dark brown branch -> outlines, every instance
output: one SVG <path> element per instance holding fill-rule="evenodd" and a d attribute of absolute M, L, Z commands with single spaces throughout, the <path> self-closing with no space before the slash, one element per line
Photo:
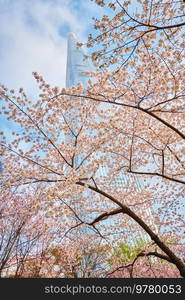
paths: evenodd
<path fill-rule="evenodd" d="M 164 150 L 162 150 L 162 168 L 161 173 L 163 177 L 164 175 L 164 171 L 165 167 L 164 162 Z"/>
<path fill-rule="evenodd" d="M 174 156 L 184 170 L 185 167 L 183 163 L 177 155 L 176 152 L 175 154 L 173 150 L 172 152 L 172 150 L 168 145 L 167 148 L 170 152 L 173 156 L 174 154 Z"/>
<path fill-rule="evenodd" d="M 161 177 L 165 179 L 169 179 L 168 180 L 183 184 L 185 184 L 185 181 L 179 179 L 173 178 L 175 177 L 170 177 L 166 175 L 161 174 L 156 172 L 148 172 L 134 171 L 132 170 L 127 172 L 131 173 L 141 175 L 158 176 Z"/>
<path fill-rule="evenodd" d="M 7 146 L 0 142 L 0 145 L 5 148 L 7 149 L 18 156 L 25 160 L 27 160 L 34 164 L 39 166 L 40 167 L 45 169 L 51 172 L 60 176 L 62 176 L 62 174 L 55 171 L 49 168 L 48 167 L 41 164 L 28 157 L 21 154 Z"/>
<path fill-rule="evenodd" d="M 116 0 L 116 1 L 119 5 L 129 18 L 130 19 L 136 23 L 142 26 L 148 27 L 153 29 L 154 30 L 162 30 L 167 29 L 178 28 L 184 26 L 185 26 L 185 22 L 169 25 L 163 26 L 159 26 L 152 24 L 148 23 L 144 23 L 136 19 L 129 14 L 121 4 L 119 1 L 120 0 Z"/>
<path fill-rule="evenodd" d="M 144 113 L 151 116 L 153 118 L 157 120 L 167 127 L 169 128 L 176 133 L 182 138 L 185 139 L 185 134 L 183 134 L 180 130 L 169 123 L 155 114 L 153 112 L 139 106 L 136 106 L 128 104 L 118 102 L 110 101 L 112 100 L 107 101 L 102 99 L 98 99 L 94 97 L 82 95 L 77 95 L 65 93 L 61 93 L 61 94 L 56 95 L 55 99 L 56 98 L 63 95 L 64 96 L 72 96 L 74 97 L 87 99 L 92 100 L 96 102 L 100 102 L 107 103 L 112 105 L 112 104 L 120 106 L 132 108 L 143 112 Z"/>
<path fill-rule="evenodd" d="M 100 221 L 106 220 L 109 216 L 112 216 L 123 212 L 123 210 L 121 209 L 116 209 L 110 212 L 107 212 L 103 213 L 92 221 L 93 222 L 87 224 L 92 225 L 93 225 Z"/>
<path fill-rule="evenodd" d="M 38 123 L 34 121 L 32 117 L 27 113 L 18 105 L 6 95 L 5 95 L 7 100 L 15 106 L 22 114 L 26 116 L 37 129 L 48 141 L 58 153 L 65 162 L 67 165 L 71 166 L 68 161 L 67 161 L 63 155 L 52 140 L 49 138 L 43 130 L 43 129 L 39 127 Z"/>
<path fill-rule="evenodd" d="M 86 186 L 91 190 L 107 198 L 120 207 L 122 209 L 117 209 L 111 212 L 111 214 L 117 214 L 121 213 L 126 214 L 137 223 L 140 225 L 140 226 L 150 237 L 163 252 L 169 257 L 179 270 L 182 277 L 185 277 L 185 266 L 181 259 L 176 256 L 169 248 L 168 246 L 164 244 L 164 243 L 139 216 L 134 213 L 130 208 L 123 204 L 115 198 L 114 197 L 99 189 L 88 184 L 83 184 L 85 183 L 78 181 L 80 182 L 76 182 L 76 184 L 82 186 Z M 107 213 L 106 213 L 102 216 L 101 214 L 101 219 L 107 217 Z M 96 217 L 96 221 L 97 223 L 97 219 Z"/>
<path fill-rule="evenodd" d="M 118 271 L 120 271 L 127 268 L 131 267 L 132 271 L 131 270 L 131 275 L 132 277 L 133 269 L 134 265 L 138 259 L 138 258 L 143 257 L 155 256 L 156 257 L 164 260 L 170 263 L 174 263 L 173 262 L 168 256 L 162 254 L 155 251 L 146 253 L 142 251 L 142 252 L 139 253 L 135 258 L 132 263 L 125 265 L 120 266 L 115 269 L 107 274 L 107 276 L 109 276 L 113 274 Z"/>

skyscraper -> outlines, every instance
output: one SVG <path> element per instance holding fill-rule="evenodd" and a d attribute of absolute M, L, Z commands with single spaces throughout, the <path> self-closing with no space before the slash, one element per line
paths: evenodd
<path fill-rule="evenodd" d="M 84 86 L 87 84 L 88 76 L 83 73 L 83 72 L 87 71 L 91 71 L 94 69 L 92 65 L 88 59 L 85 59 L 85 55 L 82 49 L 77 47 L 77 41 L 76 37 L 73 33 L 69 33 L 68 37 L 67 58 L 66 79 L 66 87 L 75 86 L 78 82 L 82 82 Z"/>
<path fill-rule="evenodd" d="M 88 76 L 83 72 L 88 71 L 92 71 L 95 69 L 92 64 L 88 59 L 84 59 L 85 54 L 81 48 L 77 47 L 77 40 L 74 34 L 70 33 L 68 36 L 67 60 L 66 77 L 66 87 L 75 86 L 80 81 L 84 86 L 87 86 Z M 118 176 L 114 177 L 111 183 L 111 187 L 114 189 L 119 189 L 120 192 L 125 192 L 127 186 L 135 186 L 136 191 L 141 191 L 144 187 L 144 183 L 142 179 L 131 174 L 121 171 Z M 152 208 L 146 203 L 137 207 L 135 211 L 137 213 L 140 215 L 144 215 L 145 220 L 148 225 L 155 227 L 155 224 L 153 218 L 152 212 Z M 130 219 L 128 227 L 131 232 L 129 239 L 133 240 L 140 238 L 147 240 L 148 238 L 147 234 L 145 234 L 137 224 Z M 98 173 L 97 172 L 103 183 L 105 183 L 107 173 L 107 169 L 106 165 L 99 167 Z M 76 162 L 79 160 L 76 158 Z"/>

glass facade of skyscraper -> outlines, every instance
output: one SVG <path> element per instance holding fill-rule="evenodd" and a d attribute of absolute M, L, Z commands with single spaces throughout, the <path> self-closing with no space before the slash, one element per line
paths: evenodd
<path fill-rule="evenodd" d="M 77 46 L 77 40 L 74 34 L 70 33 L 68 37 L 67 61 L 66 76 L 66 87 L 74 86 L 79 82 L 81 82 L 85 88 L 87 86 L 88 76 L 83 72 L 96 70 L 88 59 L 84 59 L 84 53 L 82 49 Z M 119 190 L 120 192 L 124 192 L 130 186 L 135 186 L 136 191 L 141 191 L 144 186 L 144 183 L 142 179 L 130 174 L 121 171 L 117 176 L 113 177 L 110 183 L 107 183 L 113 189 Z M 145 215 L 145 220 L 147 224 L 155 227 L 153 218 L 152 217 L 152 207 L 147 204 L 140 205 L 140 207 L 136 205 L 136 209 L 135 212 L 139 214 L 141 213 Z M 131 233 L 129 240 L 134 240 L 139 238 L 148 239 L 147 235 L 141 231 L 140 227 L 134 222 L 130 219 L 128 226 Z M 99 167 L 97 174 L 101 180 L 103 185 L 105 184 L 107 173 L 107 169 L 106 165 Z M 76 161 L 76 165 L 81 160 L 77 156 Z M 89 197 L 87 190 L 86 192 L 86 196 Z M 102 154 L 101 153 L 97 153 L 97 156 Z M 111 223 L 111 219 L 109 222 L 107 219 L 107 222 Z M 78 120 L 75 121 L 78 122 Z"/>

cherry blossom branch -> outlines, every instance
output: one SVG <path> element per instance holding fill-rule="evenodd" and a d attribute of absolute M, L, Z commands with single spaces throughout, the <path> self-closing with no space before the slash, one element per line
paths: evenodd
<path fill-rule="evenodd" d="M 146 257 L 153 256 L 164 260 L 170 263 L 173 263 L 174 264 L 172 260 L 167 256 L 162 254 L 155 251 L 146 253 L 142 251 L 135 257 L 135 258 L 132 263 L 125 265 L 120 266 L 115 269 L 114 270 L 106 274 L 107 277 L 113 274 L 118 271 L 120 271 L 124 269 L 129 268 L 131 267 L 131 271 L 130 273 L 131 277 L 132 277 L 134 265 L 140 257 Z"/>
<path fill-rule="evenodd" d="M 143 175 L 156 176 L 161 177 L 165 179 L 169 179 L 168 180 L 182 184 L 185 184 L 185 181 L 172 177 L 162 174 L 161 174 L 157 172 L 144 172 L 140 171 L 128 170 L 127 172 L 134 174 Z"/>
<path fill-rule="evenodd" d="M 142 107 L 124 103 L 116 102 L 109 100 L 105 100 L 96 98 L 89 95 L 82 95 L 63 93 L 61 93 L 56 96 L 56 97 L 63 96 L 72 96 L 74 97 L 88 99 L 96 102 L 100 102 L 107 103 L 111 105 L 115 105 L 119 106 L 132 108 L 137 110 L 141 111 L 146 114 L 157 120 L 164 125 L 169 128 L 176 133 L 182 138 L 185 139 L 185 134 L 182 132 L 180 130 L 169 123 L 155 114 L 151 111 L 150 111 L 146 108 L 142 108 Z"/>
<path fill-rule="evenodd" d="M 94 225 L 97 222 L 93 222 L 89 223 L 82 220 L 71 206 L 66 203 L 61 197 L 58 197 L 58 199 L 68 207 L 72 212 L 78 220 L 81 223 L 78 223 L 75 225 L 71 227 L 70 228 L 70 229 L 65 232 L 64 236 L 65 236 L 72 230 L 84 224 L 90 226 L 92 226 L 95 232 L 99 234 L 100 237 L 106 240 L 107 240 Z"/>
<path fill-rule="evenodd" d="M 130 217 L 137 223 L 140 225 L 140 226 L 150 237 L 165 254 L 171 259 L 178 269 L 179 270 L 182 277 L 185 277 L 185 265 L 180 258 L 179 258 L 170 250 L 168 246 L 163 243 L 163 242 L 151 229 L 140 217 L 133 212 L 130 208 L 123 204 L 114 197 L 99 189 L 88 184 L 86 184 L 82 182 L 76 182 L 76 184 L 82 186 L 86 186 L 91 190 L 97 193 L 102 195 L 107 198 L 120 207 L 120 209 L 116 209 L 108 213 L 104 213 L 98 217 L 92 222 L 89 224 L 94 224 L 95 221 L 98 222 L 108 217 L 108 216 L 117 214 L 121 213 L 126 214 Z"/>
<path fill-rule="evenodd" d="M 14 150 L 8 146 L 7 147 L 4 143 L 0 142 L 0 145 L 6 149 L 7 149 L 11 152 L 22 158 L 22 159 L 27 160 L 34 164 L 39 166 L 40 167 L 45 169 L 51 172 L 60 176 L 62 176 L 62 174 L 55 171 L 49 168 L 48 167 L 41 164 L 26 156 L 25 156 Z"/>
<path fill-rule="evenodd" d="M 57 147 L 55 143 L 49 138 L 43 130 L 38 124 L 38 123 L 34 121 L 32 117 L 26 112 L 17 104 L 9 97 L 6 95 L 4 95 L 6 99 L 18 109 L 22 114 L 26 116 L 37 129 L 48 141 L 58 153 L 65 162 L 67 165 L 71 166 L 71 165 L 65 158 L 61 152 Z"/>
<path fill-rule="evenodd" d="M 148 22 L 149 23 L 144 23 L 136 19 L 129 14 L 121 4 L 119 0 L 116 0 L 116 1 L 122 9 L 130 19 L 136 23 L 141 25 L 142 26 L 148 27 L 153 29 L 154 30 L 161 30 L 175 28 L 181 27 L 185 26 L 185 22 L 169 25 L 163 26 L 159 26 L 151 24 Z M 151 15 L 151 12 L 150 13 Z"/>

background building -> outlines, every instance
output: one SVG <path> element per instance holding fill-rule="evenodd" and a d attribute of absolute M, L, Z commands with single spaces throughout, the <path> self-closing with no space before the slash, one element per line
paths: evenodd
<path fill-rule="evenodd" d="M 69 33 L 68 38 L 67 56 L 66 79 L 66 87 L 76 86 L 75 85 L 80 82 L 86 87 L 88 79 L 88 75 L 84 74 L 84 72 L 91 71 L 95 71 L 95 67 L 93 66 L 91 62 L 85 54 L 82 48 L 77 46 L 77 39 L 73 33 Z M 138 177 L 132 174 L 126 173 L 123 171 L 119 172 L 119 176 L 115 176 L 111 179 L 110 183 L 106 182 L 107 178 L 107 169 L 106 165 L 100 167 L 98 171 L 98 175 L 103 185 L 107 183 L 112 189 L 116 189 L 121 192 L 125 192 L 127 188 L 134 187 L 139 193 L 144 187 L 144 182 L 141 177 Z M 127 234 L 127 242 L 132 243 L 137 240 L 140 239 L 148 240 L 148 235 L 132 220 L 126 220 L 126 226 L 124 229 Z M 153 230 L 157 230 L 154 220 L 153 213 L 152 214 L 153 208 L 146 202 L 143 204 L 132 208 L 137 214 L 143 217 L 145 222 L 150 226 L 152 226 Z M 106 221 L 109 226 L 111 225 L 114 229 L 114 218 Z M 85 196 L 90 197 L 87 190 Z M 76 165 L 78 162 L 78 158 L 76 158 Z M 72 136 L 67 138 L 72 140 Z M 135 204 L 138 199 L 134 199 Z M 82 218 L 83 216 L 83 207 L 82 209 Z M 119 230 L 123 231 L 123 227 Z M 96 155 L 101 155 L 100 153 Z"/>

